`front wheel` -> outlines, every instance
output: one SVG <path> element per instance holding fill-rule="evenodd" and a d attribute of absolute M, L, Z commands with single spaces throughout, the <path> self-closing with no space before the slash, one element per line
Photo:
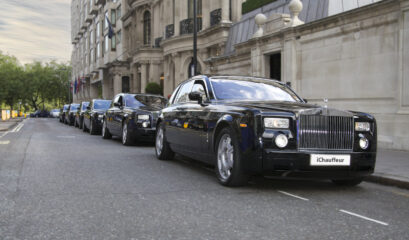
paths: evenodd
<path fill-rule="evenodd" d="M 124 122 L 122 126 L 122 144 L 126 146 L 128 146 L 132 145 L 132 140 L 130 135 L 131 135 L 128 130 L 128 123 Z"/>
<path fill-rule="evenodd" d="M 83 132 L 87 132 L 87 129 L 85 125 L 85 121 L 84 119 L 82 126 L 82 128 Z"/>
<path fill-rule="evenodd" d="M 216 164 L 215 169 L 217 178 L 222 185 L 231 187 L 244 185 L 247 183 L 248 177 L 243 171 L 241 165 L 242 158 L 239 150 L 239 146 L 238 141 L 236 136 L 231 128 L 224 128 L 218 135 L 216 143 Z"/>
<path fill-rule="evenodd" d="M 108 139 L 112 138 L 112 136 L 109 132 L 108 128 L 107 127 L 107 123 L 105 119 L 104 119 L 103 123 L 102 132 L 102 138 L 104 139 Z"/>
<path fill-rule="evenodd" d="M 91 135 L 95 135 L 97 134 L 97 130 L 93 120 L 91 117 L 90 122 L 90 127 L 89 131 Z"/>
<path fill-rule="evenodd" d="M 166 140 L 164 128 L 164 124 L 162 123 L 160 123 L 158 127 L 156 132 L 155 145 L 155 149 L 156 157 L 160 160 L 172 160 L 174 157 L 174 153 L 171 149 L 168 142 Z"/>
<path fill-rule="evenodd" d="M 363 180 L 363 178 L 355 178 L 353 179 L 348 179 L 336 180 L 332 180 L 333 183 L 340 186 L 347 186 L 351 187 L 359 185 Z"/>

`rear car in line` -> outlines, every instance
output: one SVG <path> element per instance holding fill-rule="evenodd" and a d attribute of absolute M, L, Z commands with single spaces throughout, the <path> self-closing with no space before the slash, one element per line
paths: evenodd
<path fill-rule="evenodd" d="M 82 129 L 83 124 L 84 114 L 86 112 L 88 105 L 89 107 L 90 102 L 82 102 L 80 106 L 75 115 L 75 119 L 74 126 L 80 128 L 78 129 Z"/>
<path fill-rule="evenodd" d="M 83 124 L 82 128 L 84 132 L 90 131 L 88 132 L 92 135 L 95 135 L 101 132 L 104 113 L 107 111 L 111 104 L 111 100 L 97 99 L 93 99 L 90 103 L 90 104 L 84 114 Z"/>
<path fill-rule="evenodd" d="M 69 108 L 66 113 L 65 115 L 66 123 L 67 124 L 71 126 L 75 125 L 74 124 L 75 119 L 75 115 L 78 110 L 80 106 L 80 104 L 73 103 L 71 104 L 70 104 Z"/>

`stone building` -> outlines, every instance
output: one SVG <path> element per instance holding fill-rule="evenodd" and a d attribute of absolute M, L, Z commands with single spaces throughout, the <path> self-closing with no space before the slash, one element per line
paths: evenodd
<path fill-rule="evenodd" d="M 198 59 L 200 72 L 206 74 L 230 74 L 268 77 L 287 82 L 303 97 L 314 103 L 320 103 L 325 98 L 329 99 L 329 106 L 372 113 L 376 116 L 378 124 L 378 141 L 381 147 L 409 150 L 409 44 L 409 0 L 302 0 L 302 7 L 299 0 L 277 0 L 242 15 L 242 0 L 197 0 L 199 21 L 198 44 Z M 111 98 L 118 92 L 143 92 L 147 83 L 156 82 L 163 86 L 165 96 L 171 93 L 178 83 L 188 78 L 192 54 L 192 0 L 72 0 L 73 81 L 80 79 L 81 83 L 78 93 L 74 94 L 74 101 L 98 97 Z M 114 35 L 110 40 L 105 15 L 112 23 Z"/>

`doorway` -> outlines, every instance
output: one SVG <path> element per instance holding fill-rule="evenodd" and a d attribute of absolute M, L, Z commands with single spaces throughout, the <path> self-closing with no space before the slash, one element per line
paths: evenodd
<path fill-rule="evenodd" d="M 270 55 L 270 78 L 273 79 L 281 81 L 281 53 L 277 53 Z"/>

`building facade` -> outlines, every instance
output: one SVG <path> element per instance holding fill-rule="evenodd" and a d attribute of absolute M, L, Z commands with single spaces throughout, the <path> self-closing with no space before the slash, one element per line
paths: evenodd
<path fill-rule="evenodd" d="M 197 0 L 198 10 L 198 54 L 199 72 L 206 74 L 228 74 L 262 76 L 277 79 L 288 83 L 302 96 L 314 103 L 321 103 L 325 97 L 329 100 L 328 106 L 372 113 L 377 118 L 380 147 L 409 150 L 409 56 L 409 0 L 277 0 L 243 15 L 241 7 L 244 0 Z M 110 99 L 119 92 L 144 92 L 148 82 L 156 82 L 163 87 L 165 96 L 169 95 L 178 83 L 189 78 L 189 68 L 192 58 L 193 0 L 73 0 L 72 4 L 73 82 L 74 102 L 99 97 Z M 111 22 L 113 35 L 109 38 L 109 24 L 107 19 Z"/>

